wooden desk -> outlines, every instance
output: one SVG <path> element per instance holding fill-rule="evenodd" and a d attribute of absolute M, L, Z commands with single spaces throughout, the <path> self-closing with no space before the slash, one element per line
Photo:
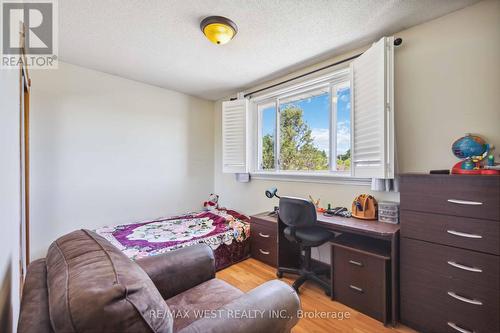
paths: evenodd
<path fill-rule="evenodd" d="M 391 320 L 394 327 L 399 319 L 399 225 L 397 225 L 375 221 L 367 221 L 354 218 L 332 217 L 328 217 L 318 213 L 317 219 L 320 226 L 333 232 L 354 234 L 383 240 L 388 242 L 390 247 L 391 271 Z M 278 260 L 278 266 L 287 267 L 299 268 L 300 264 L 300 251 L 298 245 L 289 241 L 284 237 L 283 230 L 286 226 L 280 222 L 278 223 L 277 215 L 269 215 L 269 211 L 251 216 L 254 218 L 277 224 Z"/>

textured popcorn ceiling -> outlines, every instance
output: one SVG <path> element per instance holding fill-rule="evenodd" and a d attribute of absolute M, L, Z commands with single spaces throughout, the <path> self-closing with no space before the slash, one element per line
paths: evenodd
<path fill-rule="evenodd" d="M 218 99 L 236 91 L 278 76 L 315 60 L 320 60 L 347 50 L 365 45 L 384 35 L 388 35 L 472 4 L 475 0 L 274 0 L 59 0 L 59 52 L 60 60 L 127 78 L 209 99 Z M 239 31 L 234 40 L 228 44 L 220 46 L 213 45 L 204 37 L 199 28 L 199 23 L 205 16 L 219 15 L 228 17 L 237 23 Z"/>

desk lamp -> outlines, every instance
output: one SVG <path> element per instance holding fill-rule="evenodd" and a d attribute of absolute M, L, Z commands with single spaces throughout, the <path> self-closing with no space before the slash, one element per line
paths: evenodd
<path fill-rule="evenodd" d="M 272 187 L 268 189 L 265 192 L 266 196 L 271 199 L 272 198 L 275 196 L 278 198 L 280 198 L 281 197 L 277 195 L 277 191 L 278 191 L 276 187 Z"/>
<path fill-rule="evenodd" d="M 279 200 L 281 196 L 277 195 L 277 191 L 278 191 L 276 187 L 271 187 L 265 191 L 265 195 L 270 199 L 274 197 L 277 197 Z M 277 215 L 278 213 L 278 208 L 279 207 L 275 206 L 273 212 L 272 212 L 268 215 Z"/>

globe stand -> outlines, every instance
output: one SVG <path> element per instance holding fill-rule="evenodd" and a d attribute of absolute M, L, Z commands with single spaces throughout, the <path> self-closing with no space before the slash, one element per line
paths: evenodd
<path fill-rule="evenodd" d="M 464 175 L 500 175 L 500 170 L 490 169 L 483 169 L 485 168 L 476 169 L 472 170 L 462 169 L 462 165 L 465 161 L 460 161 L 454 165 L 451 171 L 451 174 Z"/>
<path fill-rule="evenodd" d="M 470 170 L 466 169 L 463 169 L 462 166 L 465 161 L 460 161 L 454 165 L 451 171 L 452 174 L 469 175 L 477 175 L 481 174 L 482 169 L 474 169 Z"/>

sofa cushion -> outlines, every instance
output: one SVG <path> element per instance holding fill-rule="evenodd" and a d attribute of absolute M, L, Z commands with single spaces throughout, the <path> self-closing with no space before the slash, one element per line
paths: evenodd
<path fill-rule="evenodd" d="M 64 236 L 52 243 L 48 251 L 46 261 L 49 308 L 50 318 L 55 332 L 172 332 L 172 319 L 167 315 L 169 310 L 161 295 L 147 275 L 141 268 L 105 239 L 90 230 L 78 230 Z"/>
<path fill-rule="evenodd" d="M 167 303 L 172 313 L 174 324 L 174 332 L 177 332 L 199 318 L 200 320 L 200 314 L 207 310 L 206 316 L 211 316 L 210 311 L 215 310 L 227 304 L 243 295 L 242 291 L 219 279 L 214 278 L 186 291 L 166 300 Z"/>

